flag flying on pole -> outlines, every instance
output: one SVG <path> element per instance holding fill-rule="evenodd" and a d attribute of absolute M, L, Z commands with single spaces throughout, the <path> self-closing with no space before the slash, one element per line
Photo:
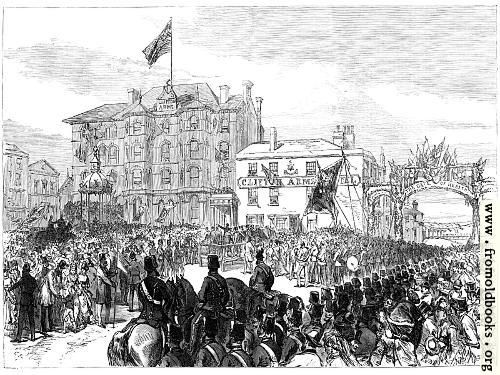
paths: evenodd
<path fill-rule="evenodd" d="M 150 67 L 156 62 L 158 58 L 164 54 L 171 52 L 172 48 L 172 20 L 170 20 L 165 27 L 158 37 L 153 40 L 143 51 L 146 58 Z"/>
<path fill-rule="evenodd" d="M 267 180 L 270 182 L 271 181 L 275 178 L 275 174 L 271 171 L 265 166 L 262 164 L 261 163 L 261 168 L 265 175 Z"/>
<path fill-rule="evenodd" d="M 318 168 L 317 181 L 314 187 L 305 210 L 305 214 L 313 211 L 320 212 L 326 210 L 329 212 L 334 212 L 334 197 L 336 193 L 338 184 L 338 176 L 343 162 L 343 158 L 334 164 L 322 170 L 318 162 Z"/>

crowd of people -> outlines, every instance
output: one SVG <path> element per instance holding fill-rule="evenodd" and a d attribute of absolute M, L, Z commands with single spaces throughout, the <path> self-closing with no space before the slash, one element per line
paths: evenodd
<path fill-rule="evenodd" d="M 327 228 L 305 233 L 296 233 L 243 226 L 232 228 L 222 227 L 212 231 L 188 226 L 162 227 L 119 224 L 72 229 L 73 235 L 65 241 L 32 242 L 25 232 L 8 233 L 4 251 L 5 324 L 14 341 L 20 341 L 26 328 L 32 340 L 37 329 L 45 335 L 56 329 L 66 332 L 84 329 L 89 324 L 105 325 L 112 323 L 112 303 L 122 303 L 132 311 L 144 308 L 144 291 L 139 284 L 149 276 L 146 263 L 153 259 L 158 278 L 165 280 L 183 278 L 185 264 L 199 264 L 202 246 L 211 249 L 213 244 L 237 248 L 244 272 L 252 273 L 250 287 L 267 296 L 272 295 L 268 276 L 296 279 L 296 286 L 313 288 L 307 306 L 298 296 L 281 299 L 278 307 L 270 310 L 265 307 L 252 319 L 242 311 L 236 311 L 231 317 L 230 341 L 219 342 L 217 321 L 205 315 L 204 334 L 208 343 L 217 342 L 216 361 L 209 349 L 195 353 L 181 345 L 182 335 L 175 324 L 169 325 L 170 357 L 177 353 L 176 365 L 225 366 L 363 366 L 398 365 L 402 366 L 472 364 L 478 361 L 479 343 L 477 332 L 479 297 L 479 263 L 476 249 L 460 247 L 450 249 L 365 236 L 345 228 Z M 251 342 L 245 333 L 248 329 L 256 331 Z"/>

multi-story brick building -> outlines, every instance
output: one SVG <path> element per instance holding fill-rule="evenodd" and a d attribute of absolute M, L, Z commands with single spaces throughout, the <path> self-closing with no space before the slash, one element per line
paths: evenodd
<path fill-rule="evenodd" d="M 27 216 L 28 200 L 28 191 L 27 187 L 28 175 L 28 165 L 29 155 L 14 144 L 10 143 L 3 143 L 3 229 L 7 231 L 15 228 L 17 223 L 19 223 Z"/>
<path fill-rule="evenodd" d="M 113 183 L 114 196 L 124 208 L 124 217 L 127 222 L 164 224 L 190 223 L 210 226 L 228 223 L 236 223 L 238 202 L 235 192 L 235 155 L 248 145 L 262 140 L 263 132 L 260 115 L 262 98 L 255 98 L 255 105 L 251 94 L 252 82 L 243 81 L 243 94 L 229 95 L 229 86 L 220 86 L 220 95 L 216 96 L 206 83 L 170 85 L 155 87 L 142 95 L 136 90 L 130 89 L 128 103 L 107 104 L 64 120 L 72 126 L 73 161 L 72 170 L 75 198 L 78 199 L 78 187 L 89 172 L 89 164 L 93 148 L 98 147 L 102 171 Z"/>

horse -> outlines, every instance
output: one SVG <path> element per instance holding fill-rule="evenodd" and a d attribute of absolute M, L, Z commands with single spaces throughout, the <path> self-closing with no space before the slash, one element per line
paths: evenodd
<path fill-rule="evenodd" d="M 122 330 L 115 332 L 108 346 L 107 355 L 110 366 L 154 367 L 159 365 L 165 352 L 166 336 L 166 327 L 160 323 L 153 324 L 145 319 L 139 317 L 131 319 L 127 325 Z M 168 322 L 173 322 L 178 301 L 177 294 L 177 285 L 171 280 L 166 281 L 169 298 L 168 303 L 164 305 Z"/>
<path fill-rule="evenodd" d="M 198 305 L 199 301 L 198 297 L 191 283 L 182 276 L 176 278 L 175 284 L 176 290 L 176 296 L 177 318 L 178 323 L 181 327 L 182 331 L 184 345 L 190 341 L 191 333 L 191 325 L 195 312 L 195 307 Z"/>

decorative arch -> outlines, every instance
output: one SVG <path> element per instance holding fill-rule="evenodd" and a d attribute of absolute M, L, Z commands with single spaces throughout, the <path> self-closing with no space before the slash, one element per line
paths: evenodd
<path fill-rule="evenodd" d="M 189 119 L 189 129 L 192 130 L 198 130 L 199 128 L 199 119 L 196 115 L 192 115 Z"/>

